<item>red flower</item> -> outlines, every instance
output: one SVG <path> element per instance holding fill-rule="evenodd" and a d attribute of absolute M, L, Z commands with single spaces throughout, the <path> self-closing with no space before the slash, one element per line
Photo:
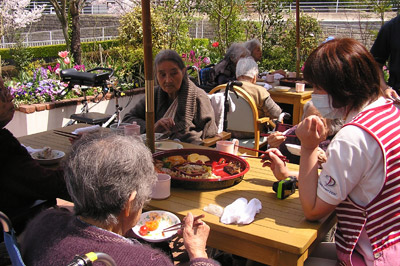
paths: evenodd
<path fill-rule="evenodd" d="M 218 47 L 219 46 L 219 42 L 215 42 L 213 43 L 212 44 L 213 47 Z"/>

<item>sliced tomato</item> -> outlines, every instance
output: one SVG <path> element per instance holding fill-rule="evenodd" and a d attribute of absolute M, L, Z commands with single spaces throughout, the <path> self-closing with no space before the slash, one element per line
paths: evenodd
<path fill-rule="evenodd" d="M 147 227 L 145 226 L 147 225 L 142 225 L 144 226 L 141 226 L 139 230 L 139 234 L 143 236 L 147 235 L 149 231 Z"/>

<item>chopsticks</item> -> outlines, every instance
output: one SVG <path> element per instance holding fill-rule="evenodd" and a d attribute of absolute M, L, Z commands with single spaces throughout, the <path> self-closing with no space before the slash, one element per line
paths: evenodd
<path fill-rule="evenodd" d="M 245 149 L 257 152 L 260 153 L 269 155 L 268 154 L 268 153 L 264 151 L 259 150 L 246 147 L 237 145 L 235 145 L 239 148 Z M 285 162 L 289 162 L 287 158 L 286 157 L 286 156 L 281 155 L 277 155 L 281 160 Z M 259 157 L 254 156 L 255 158 L 259 158 Z M 263 158 L 260 158 L 260 159 L 264 159 Z M 264 158 L 265 159 L 266 159 L 268 158 Z"/>
<path fill-rule="evenodd" d="M 73 138 L 78 138 L 79 135 L 77 134 L 72 133 L 58 130 L 53 130 L 55 134 L 66 137 Z"/>
<path fill-rule="evenodd" d="M 173 231 L 178 230 L 182 227 L 184 223 L 182 222 L 180 223 L 178 223 L 171 226 L 163 229 L 162 232 Z M 204 218 L 204 214 L 201 214 L 201 215 L 194 217 L 194 221 L 197 221 L 199 219 Z"/>
<path fill-rule="evenodd" d="M 270 133 L 262 133 L 259 135 L 264 136 L 268 136 L 272 134 Z M 283 135 L 281 136 L 290 137 L 298 137 L 295 135 Z"/>

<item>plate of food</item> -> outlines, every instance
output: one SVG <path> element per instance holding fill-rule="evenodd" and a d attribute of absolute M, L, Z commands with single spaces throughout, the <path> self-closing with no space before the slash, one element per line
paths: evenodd
<path fill-rule="evenodd" d="M 286 92 L 290 90 L 291 88 L 287 86 L 275 86 L 273 89 L 276 91 L 282 92 Z"/>
<path fill-rule="evenodd" d="M 135 235 L 149 242 L 161 242 L 166 241 L 170 239 L 176 235 L 177 230 L 163 232 L 163 229 L 167 228 L 176 224 L 180 223 L 180 219 L 172 213 L 165 211 L 158 210 L 155 210 L 142 213 L 138 222 L 132 229 Z"/>
<path fill-rule="evenodd" d="M 216 189 L 229 187 L 240 183 L 244 176 L 250 168 L 248 163 L 244 159 L 232 154 L 210 149 L 180 149 L 157 152 L 153 154 L 156 171 L 160 173 L 165 173 L 171 176 L 171 185 L 174 187 L 182 187 L 188 189 Z"/>
<path fill-rule="evenodd" d="M 65 155 L 64 151 L 54 150 L 49 147 L 44 147 L 43 150 L 35 152 L 31 154 L 32 158 L 36 160 L 39 164 L 44 165 L 50 165 L 58 163 Z"/>
<path fill-rule="evenodd" d="M 169 141 L 157 141 L 159 142 L 155 142 L 155 149 L 158 151 L 162 151 L 176 149 L 181 149 L 184 147 L 181 144 Z"/>

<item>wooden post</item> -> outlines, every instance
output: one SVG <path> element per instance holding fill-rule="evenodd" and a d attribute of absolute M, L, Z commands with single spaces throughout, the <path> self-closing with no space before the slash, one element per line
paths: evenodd
<path fill-rule="evenodd" d="M 300 11 L 299 0 L 296 0 L 296 78 L 299 78 L 300 70 Z"/>
<path fill-rule="evenodd" d="M 155 132 L 154 125 L 155 118 L 154 109 L 154 88 L 153 69 L 152 46 L 151 23 L 150 0 L 141 0 L 142 10 L 143 43 L 144 53 L 145 86 L 146 108 L 146 135 L 147 145 L 151 151 L 151 152 L 155 153 L 154 132 Z"/>

